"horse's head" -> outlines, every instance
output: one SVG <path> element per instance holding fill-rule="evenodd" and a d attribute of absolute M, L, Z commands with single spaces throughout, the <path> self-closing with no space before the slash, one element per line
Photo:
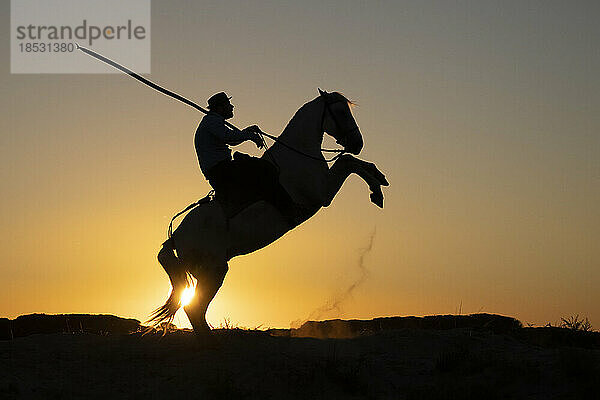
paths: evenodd
<path fill-rule="evenodd" d="M 324 104 L 323 114 L 321 124 L 322 130 L 335 138 L 337 143 L 344 147 L 344 150 L 356 155 L 359 154 L 363 146 L 363 141 L 361 133 L 351 111 L 352 102 L 339 92 L 334 92 L 330 93 L 318 89 Z"/>

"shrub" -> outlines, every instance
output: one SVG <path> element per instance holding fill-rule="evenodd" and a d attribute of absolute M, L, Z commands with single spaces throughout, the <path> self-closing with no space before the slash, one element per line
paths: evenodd
<path fill-rule="evenodd" d="M 560 327 L 578 331 L 590 332 L 593 331 L 593 328 L 587 317 L 584 319 L 580 319 L 578 313 L 577 315 L 565 318 L 561 318 L 561 322 Z"/>

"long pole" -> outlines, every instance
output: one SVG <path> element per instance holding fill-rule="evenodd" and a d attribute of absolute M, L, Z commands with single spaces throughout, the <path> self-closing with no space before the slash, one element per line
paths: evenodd
<path fill-rule="evenodd" d="M 84 53 L 105 63 L 127 74 L 133 78 L 156 90 L 185 104 L 197 110 L 207 114 L 209 111 L 188 99 L 149 80 L 143 77 L 135 72 L 120 64 L 92 50 L 76 44 L 76 48 Z M 224 121 L 226 125 L 233 129 L 240 130 L 232 124 L 226 121 Z"/>

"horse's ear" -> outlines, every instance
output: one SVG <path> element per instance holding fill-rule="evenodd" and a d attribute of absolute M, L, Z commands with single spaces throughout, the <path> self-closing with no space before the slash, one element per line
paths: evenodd
<path fill-rule="evenodd" d="M 327 92 L 322 90 L 319 88 L 318 87 L 318 91 L 321 96 L 329 94 Z"/>

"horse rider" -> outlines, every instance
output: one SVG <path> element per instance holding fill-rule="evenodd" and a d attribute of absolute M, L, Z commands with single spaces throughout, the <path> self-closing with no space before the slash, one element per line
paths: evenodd
<path fill-rule="evenodd" d="M 256 124 L 242 130 L 232 129 L 225 125 L 225 120 L 233 117 L 234 108 L 225 92 L 220 92 L 208 98 L 208 106 L 209 112 L 203 118 L 196 131 L 194 141 L 200 168 L 203 174 L 215 191 L 218 197 L 223 196 L 229 202 L 241 199 L 252 199 L 254 194 L 255 200 L 264 200 L 273 205 L 285 218 L 291 227 L 298 225 L 297 207 L 285 189 L 279 183 L 278 172 L 274 165 L 265 160 L 237 152 L 232 159 L 230 145 L 237 145 L 248 140 L 254 142 L 259 149 L 264 147 L 263 142 L 259 134 L 260 130 Z"/>

